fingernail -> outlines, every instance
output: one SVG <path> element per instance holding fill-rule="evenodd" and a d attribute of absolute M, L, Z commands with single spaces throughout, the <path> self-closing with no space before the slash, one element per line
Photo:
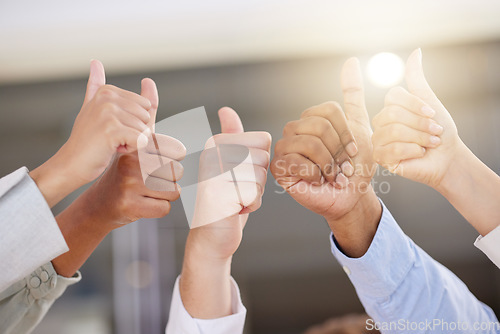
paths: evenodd
<path fill-rule="evenodd" d="M 335 181 L 339 186 L 343 188 L 347 186 L 349 182 L 348 178 L 345 175 L 341 173 L 339 174 L 338 174 Z"/>
<path fill-rule="evenodd" d="M 350 157 L 354 157 L 357 154 L 358 150 L 358 149 L 355 143 L 353 142 L 351 142 L 345 147 L 346 151 Z"/>
<path fill-rule="evenodd" d="M 438 145 L 441 141 L 439 137 L 435 136 L 431 136 L 430 139 L 430 143 L 434 145 Z"/>
<path fill-rule="evenodd" d="M 443 131 L 443 127 L 436 123 L 431 123 L 429 127 L 429 131 L 433 133 L 438 135 L 442 133 Z"/>
<path fill-rule="evenodd" d="M 354 173 L 354 169 L 350 162 L 349 161 L 345 161 L 341 166 L 342 172 L 345 176 L 349 177 L 353 175 Z"/>
<path fill-rule="evenodd" d="M 433 117 L 435 115 L 435 111 L 431 108 L 428 106 L 423 106 L 421 109 L 422 113 L 426 116 L 429 117 Z"/>

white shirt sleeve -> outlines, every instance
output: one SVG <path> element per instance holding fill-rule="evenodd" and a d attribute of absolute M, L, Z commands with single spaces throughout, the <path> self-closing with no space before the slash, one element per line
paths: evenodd
<path fill-rule="evenodd" d="M 43 196 L 34 182 L 30 177 L 26 167 L 23 167 L 0 179 L 0 291 L 4 290 L 14 283 L 20 280 L 42 265 L 50 261 L 61 254 L 68 251 L 68 247 L 53 215 Z"/>
<path fill-rule="evenodd" d="M 500 225 L 485 236 L 479 236 L 476 240 L 474 245 L 486 254 L 491 261 L 500 269 Z"/>
<path fill-rule="evenodd" d="M 179 283 L 179 276 L 175 282 L 169 317 L 166 329 L 166 334 L 239 334 L 243 333 L 244 324 L 246 315 L 246 309 L 242 303 L 239 288 L 233 278 L 231 278 L 231 287 L 232 305 L 233 315 L 215 319 L 198 319 L 194 318 L 188 313 L 183 304 L 180 296 Z"/>

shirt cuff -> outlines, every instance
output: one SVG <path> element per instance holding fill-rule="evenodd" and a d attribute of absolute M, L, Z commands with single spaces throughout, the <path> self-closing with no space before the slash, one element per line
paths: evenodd
<path fill-rule="evenodd" d="M 2 274 L 0 280 L 0 291 L 26 276 L 41 265 L 68 251 L 68 247 L 53 215 L 43 196 L 36 185 L 29 175 L 26 167 L 23 167 L 0 180 L 0 213 L 2 217 L 0 224 L 0 242 L 2 253 L 0 264 L 0 270 Z"/>
<path fill-rule="evenodd" d="M 351 258 L 345 255 L 338 247 L 333 234 L 332 233 L 330 238 L 331 246 L 331 251 L 341 265 L 356 289 L 358 294 L 374 298 L 385 297 L 389 296 L 394 292 L 404 279 L 412 267 L 415 261 L 415 255 L 408 237 L 403 232 L 387 208 L 381 200 L 383 212 L 376 233 L 368 250 L 361 258 Z M 390 243 L 391 247 L 387 247 Z"/>
<path fill-rule="evenodd" d="M 485 236 L 479 236 L 475 241 L 474 245 L 486 254 L 491 261 L 500 269 L 500 225 Z"/>
<path fill-rule="evenodd" d="M 233 314 L 225 317 L 213 319 L 201 319 L 193 318 L 187 311 L 184 306 L 180 295 L 179 282 L 180 275 L 175 283 L 171 305 L 169 319 L 166 329 L 166 334 L 175 334 L 179 333 L 190 334 L 236 334 L 243 333 L 244 324 L 246 315 L 246 309 L 242 303 L 239 288 L 235 281 L 231 276 L 231 288 L 232 308 Z"/>

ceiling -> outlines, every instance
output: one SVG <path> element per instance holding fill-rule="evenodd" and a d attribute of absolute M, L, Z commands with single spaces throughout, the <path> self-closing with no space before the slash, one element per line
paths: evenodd
<path fill-rule="evenodd" d="M 90 59 L 101 59 L 110 74 L 115 74 L 265 60 L 294 58 L 334 54 L 362 54 L 431 45 L 463 43 L 500 38 L 500 0 L 424 0 L 414 1 L 392 0 L 373 1 L 265 0 L 241 1 L 220 0 L 210 1 L 195 0 L 181 1 L 149 0 L 134 1 L 98 0 L 73 1 L 61 0 L 20 0 L 12 1 L 1 0 L 0 5 L 0 84 L 5 84 L 86 76 Z"/>

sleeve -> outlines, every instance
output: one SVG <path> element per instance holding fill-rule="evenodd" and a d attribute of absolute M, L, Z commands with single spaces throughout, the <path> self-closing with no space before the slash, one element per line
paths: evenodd
<path fill-rule="evenodd" d="M 489 233 L 485 236 L 479 236 L 475 241 L 474 245 L 486 254 L 491 261 L 500 269 L 500 224 L 498 227 Z"/>
<path fill-rule="evenodd" d="M 38 324 L 43 318 L 56 299 L 60 297 L 68 286 L 76 283 L 81 280 L 81 276 L 78 271 L 73 278 L 69 278 L 58 276 L 50 262 L 40 267 L 24 278 L 13 284 L 4 291 L 0 293 L 0 333 L 7 334 L 30 333 Z"/>
<path fill-rule="evenodd" d="M 233 315 L 215 319 L 200 319 L 192 318 L 184 307 L 180 296 L 179 283 L 179 276 L 175 282 L 169 317 L 166 329 L 166 334 L 239 334 L 243 333 L 246 314 L 246 309 L 242 303 L 239 289 L 237 283 L 231 277 L 232 297 L 232 303 Z"/>
<path fill-rule="evenodd" d="M 349 258 L 339 249 L 332 234 L 331 241 L 332 252 L 350 279 L 366 311 L 372 318 L 367 321 L 367 329 L 377 329 L 384 333 L 496 333 L 500 328 L 497 318 L 490 308 L 475 298 L 462 281 L 446 268 L 434 260 L 405 235 L 385 206 L 383 204 L 383 213 L 375 236 L 367 252 L 360 258 Z"/>
<path fill-rule="evenodd" d="M 53 215 L 49 207 L 34 181 L 30 178 L 27 168 L 23 167 L 0 179 L 0 292 L 29 274 L 41 265 L 50 261 L 61 254 L 68 251 L 68 247 Z"/>

